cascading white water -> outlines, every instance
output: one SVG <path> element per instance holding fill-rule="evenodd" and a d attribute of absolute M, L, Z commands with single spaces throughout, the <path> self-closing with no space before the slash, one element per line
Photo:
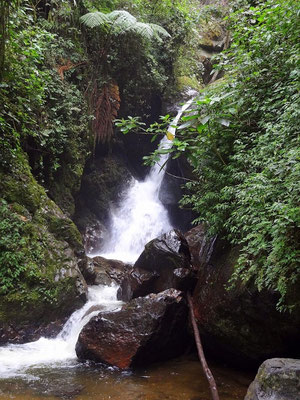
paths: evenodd
<path fill-rule="evenodd" d="M 68 320 L 59 334 L 54 339 L 41 338 L 34 342 L 18 345 L 8 345 L 4 347 L 0 347 L 0 378 L 6 378 L 16 376 L 27 376 L 29 368 L 30 369 L 47 365 L 58 366 L 70 365 L 76 361 L 75 346 L 80 332 L 84 325 L 94 316 L 98 314 L 99 310 L 107 311 L 118 310 L 121 306 L 122 302 L 116 300 L 116 295 L 118 286 L 90 286 L 88 292 L 88 301 L 81 309 L 74 312 Z M 98 306 L 96 310 L 94 306 Z"/>
<path fill-rule="evenodd" d="M 110 239 L 100 254 L 93 254 L 93 256 L 100 255 L 109 259 L 118 259 L 127 262 L 134 262 L 142 252 L 145 245 L 151 240 L 172 229 L 167 210 L 159 199 L 159 192 L 165 172 L 163 167 L 168 158 L 169 154 L 162 154 L 157 164 L 153 166 L 144 181 L 138 181 L 133 179 L 128 190 L 126 191 L 119 207 L 111 210 L 111 234 Z M 179 111 L 168 130 L 171 134 L 175 135 L 176 126 L 183 112 L 188 108 L 192 101 L 191 98 Z M 167 139 L 165 135 L 160 143 L 160 149 L 168 149 L 172 145 L 172 141 Z"/>
<path fill-rule="evenodd" d="M 129 189 L 125 195 L 120 207 L 112 211 L 112 236 L 103 256 L 129 262 L 135 261 L 148 241 L 172 229 L 168 216 L 167 211 L 159 200 L 159 191 L 164 175 L 160 168 L 167 160 L 169 154 L 163 154 L 157 164 L 151 168 L 150 173 L 143 182 L 133 180 Z M 19 376 L 28 378 L 31 370 L 45 366 L 59 367 L 76 365 L 76 356 L 75 347 L 80 331 L 87 322 L 100 311 L 117 310 L 121 307 L 122 302 L 116 300 L 118 286 L 93 286 L 88 289 L 88 301 L 81 309 L 74 312 L 64 326 L 61 332 L 53 339 L 41 338 L 37 341 L 19 345 L 8 345 L 0 348 L 0 379 Z M 175 127 L 184 110 L 188 108 L 192 99 L 181 108 L 169 129 L 170 133 L 175 134 Z M 160 148 L 167 148 L 173 143 L 164 137 L 160 144 Z"/>

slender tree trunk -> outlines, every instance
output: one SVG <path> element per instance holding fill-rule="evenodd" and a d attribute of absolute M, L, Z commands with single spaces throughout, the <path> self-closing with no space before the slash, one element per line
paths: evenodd
<path fill-rule="evenodd" d="M 188 292 L 187 296 L 189 307 L 192 325 L 193 327 L 194 335 L 200 361 L 201 361 L 202 367 L 208 381 L 212 397 L 212 400 L 219 400 L 219 397 L 215 380 L 207 364 L 203 349 L 199 332 L 195 318 L 193 307 L 192 299 L 190 293 Z"/>
<path fill-rule="evenodd" d="M 6 0 L 0 0 L 0 81 L 2 80 L 4 71 L 5 53 L 5 44 L 7 37 L 7 25 L 9 13 L 9 9 L 10 3 Z"/>

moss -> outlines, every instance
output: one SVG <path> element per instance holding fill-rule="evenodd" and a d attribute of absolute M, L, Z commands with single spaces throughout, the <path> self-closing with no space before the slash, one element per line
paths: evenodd
<path fill-rule="evenodd" d="M 67 241 L 74 249 L 78 250 L 83 249 L 82 238 L 76 226 L 70 219 L 57 217 L 57 216 L 52 215 L 48 217 L 49 225 L 49 229 L 55 236 L 58 239 Z"/>
<path fill-rule="evenodd" d="M 0 169 L 0 189 L 2 197 L 0 201 L 0 324 L 16 324 L 17 328 L 30 321 L 50 321 L 60 315 L 70 314 L 81 302 L 76 285 L 78 274 L 76 268 L 77 260 L 73 252 L 83 249 L 80 234 L 75 226 L 47 196 L 44 189 L 37 183 L 31 173 L 26 156 L 18 148 L 18 154 L 9 172 Z"/>
<path fill-rule="evenodd" d="M 22 206 L 26 207 L 30 213 L 34 213 L 39 207 L 45 194 L 44 190 L 35 182 L 33 177 L 28 171 L 27 174 L 23 172 L 19 174 L 17 179 L 13 176 L 12 176 L 0 172 L 0 191 L 9 202 L 13 203 L 17 203 L 22 202 Z"/>
<path fill-rule="evenodd" d="M 11 324 L 13 327 L 15 324 L 20 325 L 38 321 L 39 323 L 48 322 L 52 319 L 63 317 L 81 305 L 81 302 L 77 295 L 76 290 L 75 279 L 70 277 L 58 283 L 48 281 L 47 286 L 37 286 L 30 289 L 24 285 L 20 290 L 12 292 L 5 296 L 0 296 L 0 325 Z"/>

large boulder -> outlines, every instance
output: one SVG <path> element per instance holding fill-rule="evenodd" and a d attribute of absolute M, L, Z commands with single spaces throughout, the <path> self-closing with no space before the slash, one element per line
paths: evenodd
<path fill-rule="evenodd" d="M 149 242 L 129 273 L 122 282 L 118 294 L 119 299 L 125 301 L 141 296 L 144 296 L 150 293 L 158 293 L 164 290 L 171 288 L 182 290 L 186 290 L 195 286 L 195 274 L 190 263 L 190 255 L 188 245 L 182 234 L 178 230 L 173 230 Z"/>
<path fill-rule="evenodd" d="M 121 284 L 124 280 L 129 274 L 132 270 L 132 266 L 118 260 L 109 259 L 99 256 L 93 258 L 87 257 L 85 263 L 81 267 L 82 273 L 88 285 L 107 285 L 109 286 L 113 283 Z"/>
<path fill-rule="evenodd" d="M 300 396 L 300 359 L 295 359 L 273 358 L 265 361 L 260 367 L 255 379 L 249 387 L 245 400 L 299 400 Z"/>
<path fill-rule="evenodd" d="M 38 184 L 31 172 L 27 156 L 19 149 L 18 156 L 12 159 L 9 170 L 0 165 L 0 268 L 1 272 L 0 287 L 0 345 L 8 342 L 18 343 L 36 340 L 42 335 L 55 335 L 67 317 L 74 311 L 82 306 L 86 299 L 86 284 L 80 270 L 80 264 L 84 257 L 84 251 L 80 233 L 74 224 L 48 196 L 43 187 Z"/>
<path fill-rule="evenodd" d="M 153 294 L 135 299 L 125 305 L 118 312 L 104 312 L 91 319 L 81 332 L 76 347 L 77 356 L 82 360 L 91 360 L 119 367 L 123 369 L 133 366 L 143 366 L 153 362 L 165 360 L 181 355 L 186 348 L 188 341 L 187 323 L 188 311 L 186 303 L 181 292 L 174 289 L 170 289 L 158 294 Z"/>
<path fill-rule="evenodd" d="M 239 256 L 239 248 L 233 248 L 223 241 L 216 240 L 212 251 L 198 251 L 205 248 L 204 237 L 199 229 L 199 242 L 198 250 L 195 242 L 192 253 L 195 258 L 194 262 L 199 266 L 198 281 L 193 296 L 195 312 L 205 345 L 215 356 L 222 357 L 226 360 L 237 365 L 256 366 L 267 358 L 278 357 L 296 357 L 300 354 L 299 336 L 300 318 L 299 314 L 290 315 L 289 313 L 280 312 L 275 308 L 279 297 L 276 293 L 265 290 L 258 292 L 252 281 L 245 284 L 237 284 L 234 288 L 229 290 L 229 282 L 233 272 Z M 197 251 L 199 256 L 197 260 Z"/>
<path fill-rule="evenodd" d="M 190 252 L 191 256 L 191 262 L 194 268 L 198 269 L 202 266 L 208 264 L 212 255 L 213 250 L 216 239 L 216 236 L 210 237 L 207 234 L 207 230 L 203 224 L 200 224 L 190 230 L 184 235 L 189 247 Z"/>

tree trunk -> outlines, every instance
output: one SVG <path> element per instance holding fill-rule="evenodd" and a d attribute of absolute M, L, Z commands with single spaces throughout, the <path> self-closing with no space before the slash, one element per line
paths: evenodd
<path fill-rule="evenodd" d="M 199 332 L 195 318 L 193 307 L 192 299 L 190 293 L 188 292 L 187 296 L 190 313 L 194 334 L 196 344 L 198 352 L 198 355 L 202 365 L 202 367 L 208 381 L 212 397 L 212 400 L 219 400 L 219 397 L 215 380 L 210 370 L 206 361 L 203 349 Z"/>

